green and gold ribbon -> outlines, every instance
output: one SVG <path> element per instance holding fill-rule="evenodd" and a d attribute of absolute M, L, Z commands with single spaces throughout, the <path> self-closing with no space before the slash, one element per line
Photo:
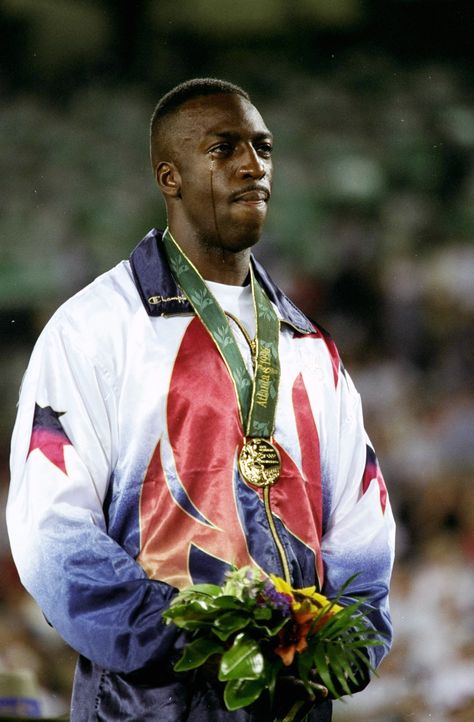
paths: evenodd
<path fill-rule="evenodd" d="M 276 409 L 280 376 L 280 368 L 278 346 L 280 326 L 280 321 L 270 301 L 256 280 L 251 265 L 250 272 L 252 293 L 256 317 L 256 352 L 254 378 L 250 375 L 231 329 L 225 313 L 205 283 L 199 272 L 178 245 L 167 228 L 163 235 L 163 241 L 173 275 L 215 343 L 228 369 L 236 390 L 242 426 L 245 437 L 265 439 L 271 439 L 274 431 Z"/>

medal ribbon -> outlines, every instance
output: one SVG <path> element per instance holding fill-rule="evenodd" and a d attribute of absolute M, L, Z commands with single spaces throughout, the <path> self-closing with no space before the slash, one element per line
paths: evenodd
<path fill-rule="evenodd" d="M 228 369 L 235 386 L 243 429 L 247 437 L 271 438 L 274 428 L 280 373 L 278 346 L 280 322 L 270 301 L 256 280 L 251 265 L 250 270 L 252 293 L 256 317 L 256 357 L 254 379 L 250 376 L 225 314 L 218 302 L 208 288 L 199 272 L 178 246 L 167 227 L 163 235 L 163 241 L 173 275 L 215 343 Z"/>

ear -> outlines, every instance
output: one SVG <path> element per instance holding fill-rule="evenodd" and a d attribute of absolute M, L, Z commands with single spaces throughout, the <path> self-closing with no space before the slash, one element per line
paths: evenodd
<path fill-rule="evenodd" d="M 155 170 L 155 176 L 157 184 L 160 190 L 165 196 L 177 198 L 181 197 L 180 188 L 181 190 L 181 179 L 179 171 L 172 162 L 161 161 L 157 166 Z"/>

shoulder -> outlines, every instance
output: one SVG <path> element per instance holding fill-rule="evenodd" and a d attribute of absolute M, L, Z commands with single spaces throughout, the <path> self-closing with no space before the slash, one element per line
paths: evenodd
<path fill-rule="evenodd" d="M 46 326 L 67 327 L 72 331 L 85 332 L 88 336 L 95 333 L 104 333 L 104 323 L 116 323 L 130 315 L 141 305 L 128 261 L 122 261 L 116 266 L 98 277 L 62 304 L 53 315 Z"/>
<path fill-rule="evenodd" d="M 47 323 L 38 342 L 47 347 L 59 344 L 69 352 L 77 351 L 92 362 L 104 360 L 113 356 L 117 358 L 127 336 L 131 320 L 143 307 L 139 298 L 128 261 L 122 261 L 116 266 L 100 276 L 61 305 Z"/>
<path fill-rule="evenodd" d="M 79 324 L 86 322 L 88 326 L 94 322 L 108 319 L 110 320 L 132 312 L 135 308 L 140 306 L 140 301 L 128 261 L 121 261 L 118 265 L 101 275 L 61 305 L 52 318 L 59 322 L 67 320 Z"/>

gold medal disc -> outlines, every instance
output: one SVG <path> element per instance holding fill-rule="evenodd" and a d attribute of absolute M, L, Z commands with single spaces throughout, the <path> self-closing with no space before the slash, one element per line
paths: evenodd
<path fill-rule="evenodd" d="M 245 442 L 238 459 L 239 470 L 243 478 L 249 483 L 256 486 L 261 487 L 269 486 L 275 483 L 279 476 L 281 471 L 281 461 L 278 449 L 267 439 L 256 437 L 252 437 Z"/>

